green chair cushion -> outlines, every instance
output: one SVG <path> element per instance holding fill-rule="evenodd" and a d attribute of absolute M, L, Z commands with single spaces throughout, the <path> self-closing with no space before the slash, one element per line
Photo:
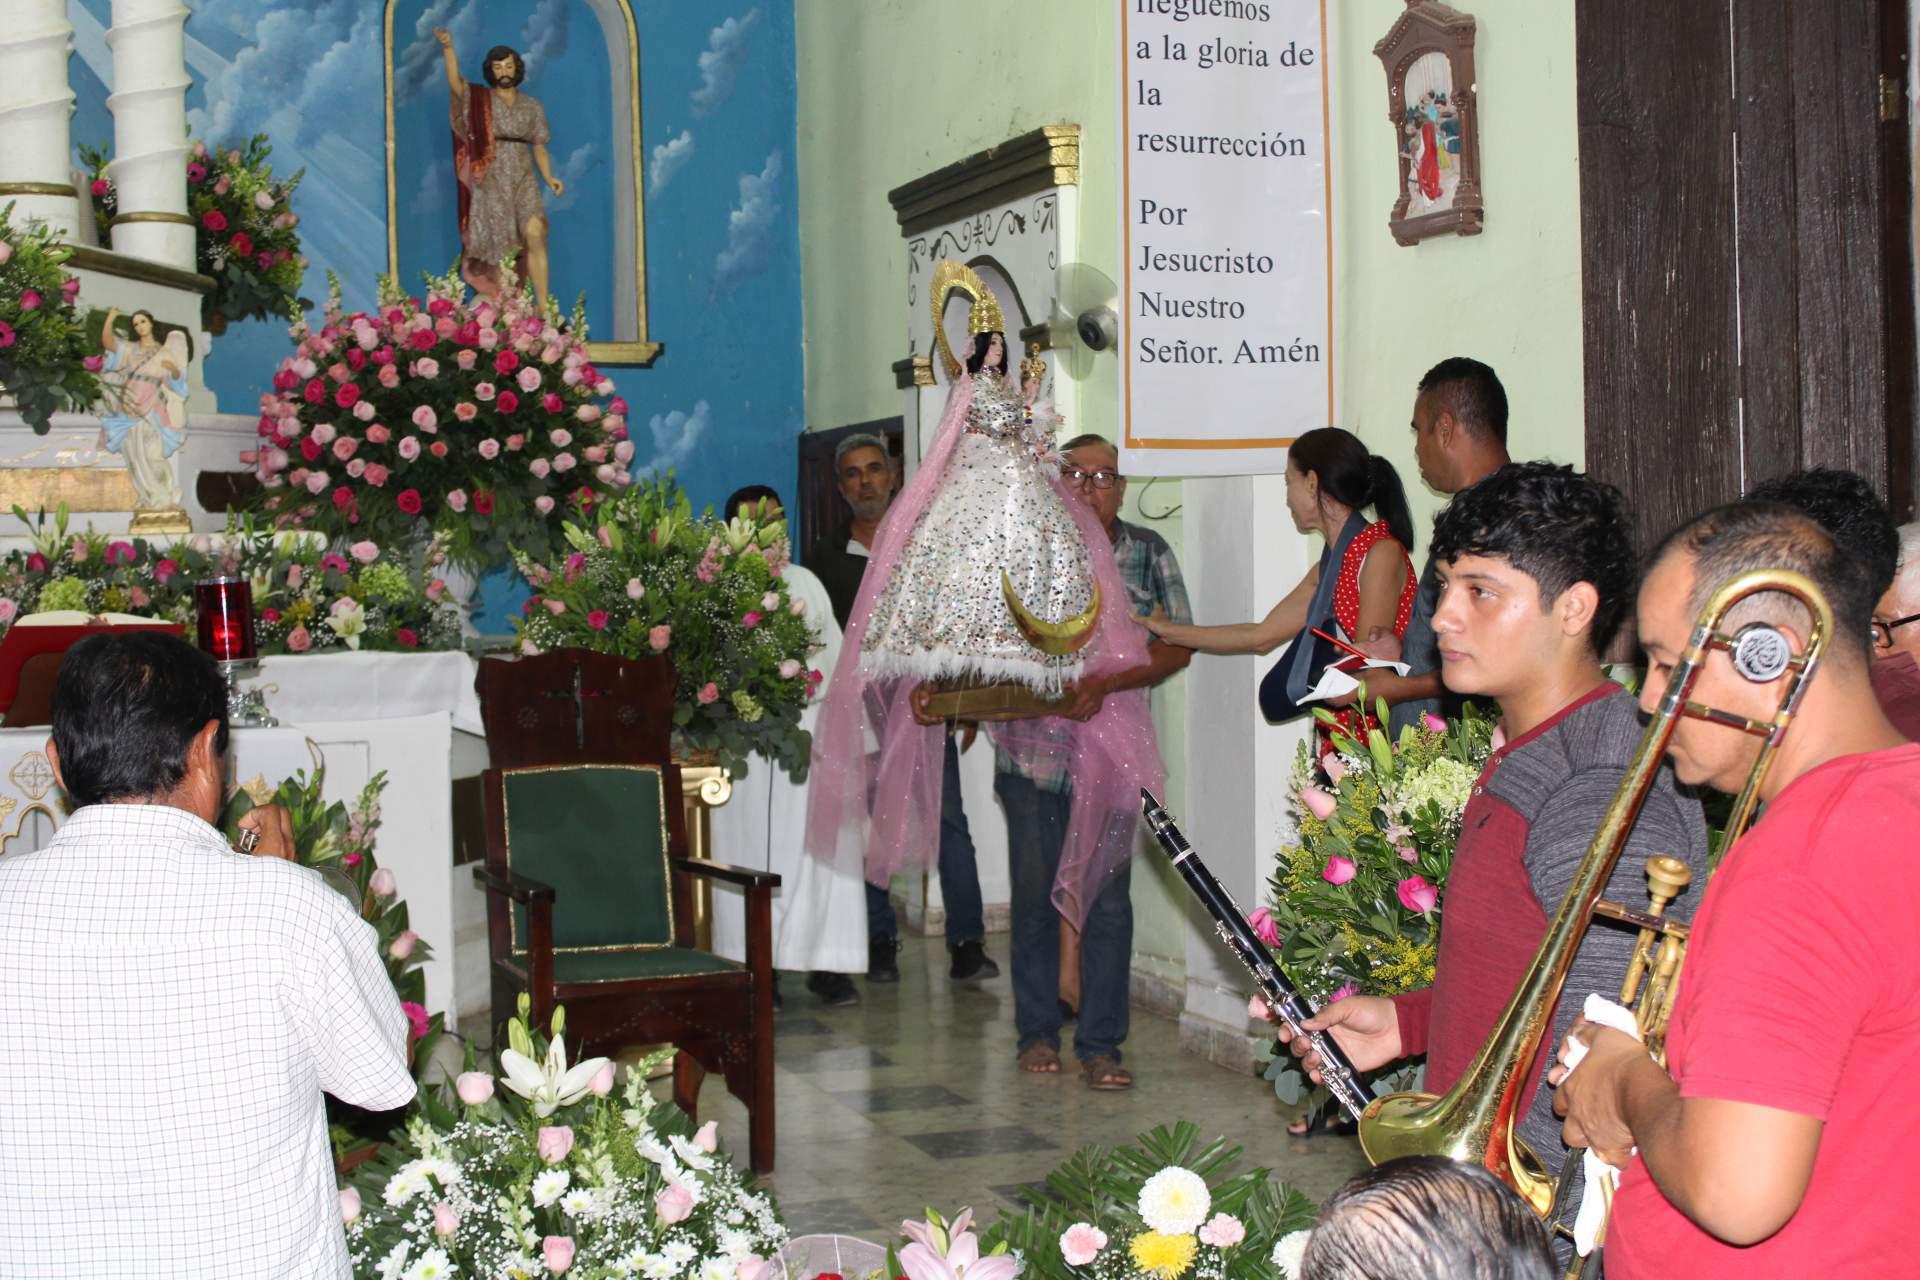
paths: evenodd
<path fill-rule="evenodd" d="M 680 948 L 565 953 L 555 955 L 555 980 L 557 984 L 611 982 L 745 972 L 744 966 L 703 951 Z M 517 958 L 510 967 L 523 978 L 527 976 L 526 961 Z"/>
<path fill-rule="evenodd" d="M 582 765 L 508 770 L 503 776 L 507 861 L 510 872 L 546 882 L 557 890 L 553 916 L 555 954 L 583 948 L 672 946 L 673 935 L 666 811 L 661 769 L 657 766 Z M 513 904 L 512 945 L 516 954 L 524 954 L 529 944 L 525 906 Z"/>

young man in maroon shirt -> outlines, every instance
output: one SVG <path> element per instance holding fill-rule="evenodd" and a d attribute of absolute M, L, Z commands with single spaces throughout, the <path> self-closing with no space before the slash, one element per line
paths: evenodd
<path fill-rule="evenodd" d="M 1433 623 L 1447 688 L 1497 700 L 1506 742 L 1489 758 L 1463 814 L 1462 831 L 1445 890 L 1434 986 L 1391 999 L 1363 996 L 1332 1002 L 1305 1026 L 1330 1029 L 1360 1070 L 1425 1053 L 1427 1090 L 1442 1092 L 1456 1084 L 1523 978 L 1632 757 L 1644 729 L 1633 697 L 1608 678 L 1599 660 L 1631 601 L 1635 570 L 1630 531 L 1617 490 L 1552 463 L 1510 464 L 1462 493 L 1435 521 L 1433 552 L 1442 585 Z M 1549 1092 L 1538 1087 L 1553 1045 L 1578 1012 L 1587 991 L 1616 995 L 1629 962 L 1635 934 L 1601 923 L 1590 929 L 1575 959 L 1555 1023 L 1529 1078 L 1519 1133 L 1554 1172 L 1565 1157 Z M 1623 853 L 1606 896 L 1637 906 L 1646 903 L 1645 861 L 1655 853 L 1680 857 L 1704 880 L 1707 840 L 1699 803 L 1676 792 L 1670 773 L 1662 770 Z M 1669 910 L 1684 920 L 1698 896 L 1689 890 Z"/>
<path fill-rule="evenodd" d="M 1920 1117 L 1906 1079 L 1920 1056 L 1920 898 L 1912 889 L 1920 818 L 1920 747 L 1904 741 L 1877 704 L 1868 667 L 1874 588 L 1861 562 L 1805 517 L 1779 504 L 1746 502 L 1704 514 L 1668 538 L 1639 592 L 1637 625 L 1650 663 L 1643 704 L 1656 705 L 1707 595 L 1746 569 L 1787 568 L 1808 576 L 1828 596 L 1835 627 L 1762 785 L 1763 817 L 1727 852 L 1696 917 L 1668 1034 L 1664 1070 L 1629 1036 L 1580 1023 L 1574 1032 L 1590 1051 L 1577 1070 L 1554 1069 L 1568 1137 L 1625 1170 L 1605 1242 L 1608 1280 L 1649 1276 L 1886 1276 L 1914 1274 L 1911 1219 L 1920 1200 Z M 1679 779 L 1732 793 L 1743 787 L 1761 740 L 1699 719 L 1678 723 L 1668 751 Z M 1743 679 L 1724 652 L 1711 654 L 1690 700 L 1763 721 L 1776 713 L 1781 683 Z M 1739 606 L 1720 626 L 1724 633 L 1758 621 L 1777 628 L 1796 652 L 1804 648 L 1809 616 L 1793 597 L 1766 592 Z"/>

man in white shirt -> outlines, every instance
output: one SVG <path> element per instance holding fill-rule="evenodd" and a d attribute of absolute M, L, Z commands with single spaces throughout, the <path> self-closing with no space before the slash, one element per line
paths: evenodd
<path fill-rule="evenodd" d="M 214 825 L 226 797 L 228 729 L 224 686 L 212 661 L 182 640 L 151 631 L 93 636 L 70 649 L 53 695 L 48 758 L 75 811 L 45 849 L 0 858 L 0 1168 L 0 1277 L 344 1277 L 349 1274 L 322 1093 L 373 1111 L 401 1107 L 415 1095 L 406 1055 L 407 1024 L 367 923 L 344 897 L 294 861 L 284 813 L 249 814 L 262 846 L 255 857 L 232 850 Z"/>

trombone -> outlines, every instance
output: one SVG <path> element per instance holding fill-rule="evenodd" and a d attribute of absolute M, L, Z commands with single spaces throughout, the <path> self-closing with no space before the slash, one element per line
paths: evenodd
<path fill-rule="evenodd" d="M 1634 1011 L 1649 1048 L 1664 1066 L 1664 1036 L 1684 957 L 1687 926 L 1664 919 L 1664 909 L 1692 875 L 1676 858 L 1649 858 L 1650 907 L 1643 911 L 1600 900 L 1681 717 L 1724 725 L 1765 739 L 1729 818 L 1723 851 L 1751 824 L 1766 775 L 1833 630 L 1832 610 L 1820 589 L 1802 574 L 1785 570 L 1754 570 L 1725 582 L 1705 603 L 1628 769 L 1521 984 L 1459 1082 L 1445 1094 L 1396 1093 L 1373 1100 L 1358 1123 L 1361 1148 L 1373 1164 L 1408 1155 L 1439 1155 L 1483 1165 L 1504 1180 L 1544 1218 L 1554 1211 L 1559 1186 L 1538 1156 L 1516 1133 L 1529 1071 L 1548 1034 L 1569 968 L 1594 914 L 1638 926 L 1641 934 L 1620 996 Z M 1726 650 L 1739 674 L 1759 684 L 1784 680 L 1772 718 L 1756 720 L 1691 701 L 1691 693 L 1709 655 Z M 1729 613 L 1744 599 L 1765 592 L 1786 593 L 1807 609 L 1811 620 L 1803 653 L 1795 654 L 1783 633 L 1767 622 L 1750 622 L 1729 634 L 1722 629 Z"/>

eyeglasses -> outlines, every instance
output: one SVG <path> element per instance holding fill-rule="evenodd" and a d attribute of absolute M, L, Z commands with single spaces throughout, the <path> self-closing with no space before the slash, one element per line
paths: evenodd
<path fill-rule="evenodd" d="M 1104 490 L 1113 488 L 1121 478 L 1117 471 L 1106 468 L 1088 471 L 1070 465 L 1061 467 L 1061 476 L 1068 484 L 1078 487 L 1091 483 L 1094 488 Z"/>
<path fill-rule="evenodd" d="M 1899 627 L 1920 621 L 1920 612 L 1890 621 L 1875 619 L 1869 624 L 1874 647 L 1881 649 L 1890 649 L 1894 643 L 1893 631 Z"/>

